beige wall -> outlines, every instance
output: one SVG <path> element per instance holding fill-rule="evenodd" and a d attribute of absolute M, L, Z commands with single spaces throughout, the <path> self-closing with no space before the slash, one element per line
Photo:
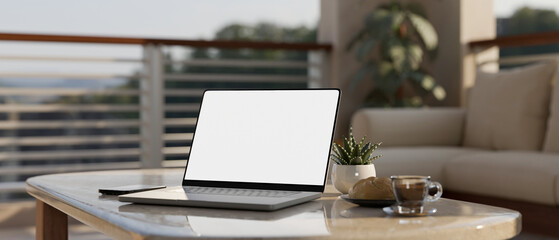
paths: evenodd
<path fill-rule="evenodd" d="M 461 89 L 460 102 L 462 107 L 467 105 L 468 90 L 474 85 L 475 81 L 476 68 L 477 66 L 476 62 L 481 62 L 489 60 L 497 60 L 499 52 L 497 47 L 483 50 L 477 50 L 475 55 L 467 46 L 468 42 L 479 40 L 491 39 L 496 37 L 496 23 L 493 11 L 493 1 L 481 0 L 463 0 L 461 4 L 461 24 L 460 22 L 461 33 L 460 40 L 462 48 L 462 70 Z M 491 69 L 496 71 L 497 64 L 484 65 L 485 70 Z"/>
<path fill-rule="evenodd" d="M 403 2 L 418 1 L 427 9 L 428 17 L 439 34 L 439 47 L 437 57 L 431 64 L 425 66 L 431 70 L 437 82 L 443 86 L 447 92 L 447 98 L 436 105 L 451 106 L 463 106 L 464 87 L 472 84 L 475 71 L 475 66 L 466 44 L 471 40 L 493 38 L 496 30 L 491 0 L 407 0 Z M 341 88 L 343 92 L 336 135 L 338 139 L 342 135 L 346 135 L 352 113 L 359 108 L 372 84 L 363 84 L 355 91 L 350 91 L 348 85 L 353 75 L 361 65 L 355 60 L 353 52 L 349 52 L 345 49 L 349 41 L 362 26 L 364 17 L 377 6 L 390 0 L 367 1 L 359 0 L 321 0 L 321 18 L 319 26 L 319 42 L 333 43 L 334 49 L 328 57 L 330 69 L 329 75 L 331 86 Z"/>
<path fill-rule="evenodd" d="M 362 22 L 362 17 L 378 4 L 371 1 L 351 0 L 321 0 L 321 20 L 319 25 L 318 38 L 319 42 L 331 43 L 334 47 L 327 60 L 330 60 L 330 72 L 328 76 L 333 87 L 337 87 L 342 89 L 342 95 L 336 129 L 336 139 L 338 139 L 343 135 L 347 136 L 347 132 L 351 115 L 359 106 L 363 101 L 371 85 L 367 84 L 362 85 L 354 91 L 350 91 L 348 86 L 352 76 L 359 69 L 359 63 L 355 61 L 354 56 L 351 52 L 347 52 L 346 47 L 352 36 L 361 28 Z"/>

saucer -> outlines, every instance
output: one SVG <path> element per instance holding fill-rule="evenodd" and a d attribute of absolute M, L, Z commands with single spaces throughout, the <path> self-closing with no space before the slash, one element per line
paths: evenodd
<path fill-rule="evenodd" d="M 437 209 L 432 207 L 428 207 L 426 206 L 424 207 L 424 211 L 420 213 L 403 213 L 399 212 L 397 207 L 395 206 L 397 205 L 391 205 L 393 206 L 385 207 L 382 209 L 386 214 L 391 215 L 403 216 L 410 217 L 415 217 L 426 216 L 431 215 L 437 212 Z"/>
<path fill-rule="evenodd" d="M 394 204 L 397 202 L 394 200 L 375 200 L 359 199 L 349 198 L 348 194 L 344 194 L 339 197 L 347 201 L 352 203 L 357 204 L 360 206 L 366 207 L 370 207 L 379 208 L 389 206 Z"/>

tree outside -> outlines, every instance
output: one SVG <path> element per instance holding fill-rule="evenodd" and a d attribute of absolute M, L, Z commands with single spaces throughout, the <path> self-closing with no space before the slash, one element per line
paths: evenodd
<path fill-rule="evenodd" d="M 554 10 L 542 9 L 538 9 L 527 7 L 523 7 L 516 10 L 510 18 L 506 18 L 498 19 L 498 35 L 500 36 L 524 34 L 553 31 L 559 30 L 559 17 Z M 559 44 L 551 44 L 553 45 L 503 48 L 499 51 L 501 57 L 509 56 L 537 54 L 559 52 Z"/>

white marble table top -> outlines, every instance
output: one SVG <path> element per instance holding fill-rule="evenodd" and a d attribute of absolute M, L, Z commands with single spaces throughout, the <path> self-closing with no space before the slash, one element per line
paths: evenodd
<path fill-rule="evenodd" d="M 521 216 L 518 212 L 502 208 L 447 199 L 442 199 L 429 205 L 438 210 L 434 215 L 423 217 L 400 217 L 387 215 L 381 209 L 361 207 L 341 199 L 332 186 L 328 186 L 322 198 L 308 203 L 273 212 L 264 212 L 132 204 L 117 201 L 116 197 L 98 194 L 98 188 L 137 184 L 148 184 L 174 186 L 181 184 L 183 169 L 166 169 L 164 170 L 138 170 L 91 172 L 49 175 L 30 178 L 27 182 L 27 191 L 39 200 L 116 239 L 174 239 L 197 238 L 283 238 L 370 239 L 506 239 L 517 235 L 521 229 Z"/>

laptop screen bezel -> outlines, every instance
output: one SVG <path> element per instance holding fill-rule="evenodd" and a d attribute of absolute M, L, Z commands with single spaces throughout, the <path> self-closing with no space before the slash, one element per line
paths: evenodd
<path fill-rule="evenodd" d="M 330 157 L 329 153 L 326 162 L 326 168 L 322 185 L 287 184 L 270 183 L 250 182 L 219 181 L 195 180 L 185 180 L 186 172 L 188 168 L 189 158 L 187 160 L 182 179 L 182 186 L 218 187 L 227 188 L 263 189 L 274 190 L 300 191 L 317 192 L 323 192 L 327 181 L 328 165 Z M 206 93 L 212 91 L 331 91 L 333 90 L 338 92 L 337 102 L 336 107 L 329 148 L 329 150 L 332 149 L 340 102 L 341 96 L 341 90 L 337 88 L 301 88 L 299 89 L 207 89 L 204 91 L 198 113 L 200 112 Z M 192 140 L 192 145 L 193 147 L 196 135 L 196 129 L 198 126 L 198 121 L 196 121 L 195 129 Z"/>

